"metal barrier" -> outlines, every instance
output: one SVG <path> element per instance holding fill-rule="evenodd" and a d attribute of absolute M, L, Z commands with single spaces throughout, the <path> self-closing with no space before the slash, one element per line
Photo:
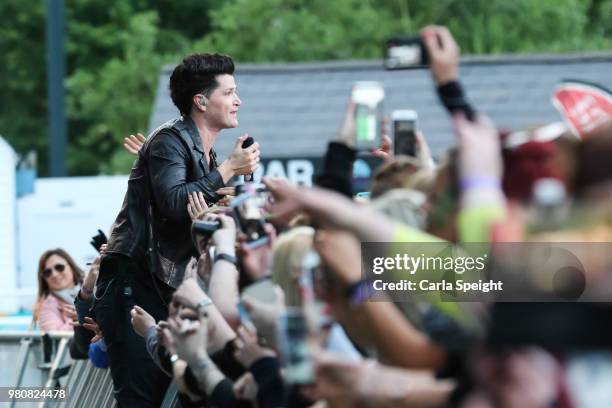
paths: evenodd
<path fill-rule="evenodd" d="M 73 331 L 61 331 L 46 333 L 27 331 L 5 331 L 0 333 L 0 344 L 5 345 L 2 349 L 10 359 L 12 349 L 18 343 L 17 359 L 16 364 L 4 365 L 10 368 L 15 368 L 15 376 L 13 382 L 5 385 L 17 388 L 26 386 L 35 387 L 54 387 L 58 378 L 62 372 L 62 367 L 68 355 L 68 344 L 73 335 Z M 34 353 L 38 358 L 38 363 L 31 358 Z M 14 407 L 17 401 L 13 400 L 9 406 Z M 35 374 L 39 374 L 39 380 L 34 379 Z M 5 374 L 5 379 L 10 376 Z M 36 346 L 42 346 L 38 350 Z M 33 373 L 34 369 L 38 373 Z M 36 364 L 33 368 L 32 363 Z"/>
<path fill-rule="evenodd" d="M 25 331 L 0 332 L 0 345 L 12 345 L 19 344 L 15 369 L 14 381 L 6 386 L 17 387 L 29 386 L 54 388 L 58 382 L 67 390 L 68 398 L 61 402 L 49 401 L 38 403 L 38 408 L 47 408 L 51 407 L 66 408 L 94 407 L 107 408 L 113 408 L 117 406 L 113 393 L 113 386 L 109 369 L 101 369 L 94 366 L 87 360 L 72 360 L 69 355 L 69 343 L 74 332 L 52 332 L 46 333 Z M 161 407 L 166 408 L 180 408 L 175 384 L 173 382 L 167 391 Z M 32 371 L 32 354 L 37 354 L 41 363 L 34 365 L 41 376 L 38 382 L 33 379 L 36 374 L 28 371 Z M 70 363 L 68 370 L 62 365 Z M 9 406 L 15 407 L 14 399 Z M 43 352 L 35 347 L 40 345 Z M 0 352 L 5 348 L 0 347 Z"/>

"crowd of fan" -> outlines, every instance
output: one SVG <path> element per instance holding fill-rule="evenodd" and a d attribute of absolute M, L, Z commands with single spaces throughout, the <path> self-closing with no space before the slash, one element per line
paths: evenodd
<path fill-rule="evenodd" d="M 536 129 L 528 131 L 525 143 L 510 147 L 491 121 L 469 104 L 459 82 L 459 49 L 447 28 L 430 26 L 422 33 L 431 61 L 431 72 L 441 103 L 447 108 L 456 136 L 456 147 L 436 165 L 422 135 L 417 136 L 417 157 L 393 157 L 388 139 L 374 154 L 385 161 L 373 177 L 370 199 L 354 198 L 350 179 L 355 158 L 354 106 L 350 102 L 336 141 L 330 142 L 316 188 L 296 187 L 283 180 L 263 179 L 264 188 L 245 185 L 221 204 L 210 207 L 195 193 L 186 204 L 194 222 L 216 227 L 209 235 L 193 227 L 194 244 L 201 256 L 193 261 L 181 286 L 175 291 L 167 321 L 158 321 L 137 305 L 132 311 L 132 328 L 145 339 L 151 358 L 176 382 L 183 406 L 244 406 L 275 407 L 320 406 L 382 406 L 561 407 L 584 406 L 593 395 L 567 368 L 581 356 L 607 349 L 612 343 L 609 305 L 602 303 L 447 303 L 420 299 L 413 302 L 368 301 L 362 273 L 361 242 L 448 242 L 453 244 L 542 241 L 581 242 L 612 242 L 610 202 L 612 189 L 612 126 L 580 140 L 566 132 L 538 141 Z M 104 367 L 104 336 L 87 314 L 95 283 L 99 258 L 82 281 L 77 266 L 64 251 L 45 252 L 39 267 L 40 299 L 37 313 L 42 330 L 69 328 L 71 320 L 78 320 L 74 347 Z M 544 217 L 532 215 L 541 205 L 542 188 L 551 185 L 562 192 L 553 206 L 566 208 L 565 216 L 542 225 Z M 235 200 L 245 199 L 256 214 L 243 217 L 260 224 L 258 245 L 236 218 Z M 79 331 L 94 330 L 96 349 L 86 350 L 91 337 Z M 605 276 L 588 276 L 589 285 L 606 282 Z M 70 300 L 47 296 L 51 291 Z M 137 150 L 140 142 L 134 138 L 133 149 Z"/>

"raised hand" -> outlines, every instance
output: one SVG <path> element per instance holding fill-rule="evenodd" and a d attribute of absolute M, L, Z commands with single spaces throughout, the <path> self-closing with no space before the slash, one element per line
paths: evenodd
<path fill-rule="evenodd" d="M 451 33 L 446 27 L 440 26 L 427 26 L 421 31 L 422 38 L 430 59 L 431 72 L 436 84 L 441 85 L 457 80 L 459 77 L 459 66 L 460 50 Z"/>
<path fill-rule="evenodd" d="M 266 345 L 272 348 L 276 348 L 276 329 L 277 321 L 284 311 L 285 307 L 285 302 L 284 293 L 279 286 L 274 286 L 274 303 L 265 303 L 247 295 L 243 295 L 241 300 L 262 340 L 266 341 Z"/>
<path fill-rule="evenodd" d="M 208 318 L 207 313 L 201 309 L 197 313 L 197 320 L 183 318 L 178 314 L 168 317 L 168 323 L 172 336 L 174 348 L 176 349 L 176 354 L 190 365 L 208 358 L 206 350 L 207 346 L 208 326 Z"/>
<path fill-rule="evenodd" d="M 130 312 L 131 318 L 131 323 L 133 327 L 135 332 L 139 335 L 144 338 L 148 329 L 156 325 L 155 320 L 151 315 L 139 306 L 135 305 Z"/>
<path fill-rule="evenodd" d="M 379 148 L 372 150 L 371 155 L 375 157 L 379 157 L 386 162 L 394 159 L 394 154 L 392 148 L 392 140 L 386 132 L 382 134 L 381 144 Z"/>
<path fill-rule="evenodd" d="M 134 155 L 137 155 L 140 149 L 146 141 L 146 137 L 142 133 L 138 132 L 136 136 L 132 135 L 131 134 L 129 138 L 125 136 L 123 146 L 128 152 Z"/>
<path fill-rule="evenodd" d="M 355 117 L 355 111 L 356 105 L 350 99 L 346 106 L 344 118 L 338 132 L 338 139 L 345 144 L 350 147 L 355 147 L 355 136 L 356 132 Z"/>
<path fill-rule="evenodd" d="M 246 238 L 245 234 L 238 234 L 238 240 L 240 244 L 238 248 L 239 254 L 241 260 L 243 272 L 254 281 L 266 276 L 269 275 L 271 262 L 272 262 L 272 249 L 276 236 L 276 230 L 270 223 L 264 224 L 264 229 L 268 237 L 268 242 L 256 248 L 251 248 L 246 242 Z"/>
<path fill-rule="evenodd" d="M 98 276 L 101 260 L 101 256 L 106 250 L 106 244 L 103 244 L 100 249 L 100 253 L 91 264 L 90 269 L 84 279 L 79 295 L 83 299 L 89 299 L 92 297 L 95 284 Z"/>
<path fill-rule="evenodd" d="M 235 196 L 236 194 L 236 188 L 231 186 L 229 187 L 223 187 L 217 190 L 216 193 L 216 194 L 226 196 Z"/>
<path fill-rule="evenodd" d="M 500 146 L 500 141 L 497 130 L 491 120 L 482 115 L 478 116 L 474 122 L 469 121 L 463 114 L 458 113 L 453 116 L 453 124 L 458 138 L 459 150 L 459 171 L 464 188 L 466 183 L 474 188 L 474 183 L 479 184 L 483 187 L 492 187 L 488 185 L 482 183 L 500 184 L 502 171 L 502 164 Z"/>
<path fill-rule="evenodd" d="M 73 322 L 77 320 L 77 314 L 75 306 L 71 304 L 63 304 L 61 310 L 63 315 L 68 318 Z"/>
<path fill-rule="evenodd" d="M 342 231 L 334 230 L 318 231 L 315 238 L 314 245 L 322 260 L 331 272 L 335 274 L 338 279 L 346 285 L 358 282 L 361 278 L 361 251 L 359 242 L 352 234 Z"/>
<path fill-rule="evenodd" d="M 91 339 L 91 343 L 94 343 L 103 338 L 103 334 L 97 323 L 90 317 L 85 317 L 84 319 L 85 323 L 83 323 L 83 327 L 95 333 L 94 337 Z"/>
<path fill-rule="evenodd" d="M 194 191 L 188 195 L 188 200 L 187 209 L 190 217 L 192 221 L 198 218 L 208 207 L 208 206 L 205 200 L 202 192 L 198 192 Z"/>
<path fill-rule="evenodd" d="M 246 400 L 255 400 L 258 391 L 258 387 L 253 376 L 250 372 L 246 372 L 234 383 L 233 388 L 234 393 L 237 399 Z"/>
<path fill-rule="evenodd" d="M 290 184 L 287 180 L 281 179 L 273 179 L 265 177 L 262 180 L 274 198 L 274 203 L 270 208 L 270 217 L 274 222 L 285 223 L 302 211 L 306 212 L 314 219 L 321 222 L 326 223 L 345 225 L 346 221 L 347 215 L 352 215 L 350 210 L 354 208 L 352 202 L 337 193 L 316 187 L 308 188 L 303 187 L 299 188 Z"/>
<path fill-rule="evenodd" d="M 204 300 L 209 299 L 205 292 L 201 289 L 196 280 L 197 279 L 186 279 L 173 294 L 173 300 L 188 308 L 195 309 L 199 303 Z"/>
<path fill-rule="evenodd" d="M 174 342 L 171 331 L 170 332 L 170 327 L 167 321 L 159 321 L 156 327 L 156 336 L 160 344 L 171 354 L 176 354 L 176 350 L 174 346 Z"/>
<path fill-rule="evenodd" d="M 421 165 L 424 169 L 431 169 L 435 168 L 435 163 L 432 156 L 431 151 L 427 142 L 421 131 L 415 131 L 416 158 L 420 161 Z"/>
<path fill-rule="evenodd" d="M 238 328 L 237 333 L 238 334 L 236 350 L 234 356 L 245 368 L 249 368 L 252 364 L 261 358 L 266 357 L 272 357 L 276 354 L 270 349 L 259 346 L 257 334 L 254 328 L 242 325 Z"/>
<path fill-rule="evenodd" d="M 221 214 L 214 214 L 210 213 L 203 219 L 206 221 L 213 221 L 217 220 L 221 222 L 221 228 L 218 229 L 213 233 L 212 238 L 213 243 L 216 247 L 217 253 L 223 253 L 234 256 L 235 254 L 235 246 L 237 235 L 236 228 L 236 224 L 233 218 L 229 216 Z"/>

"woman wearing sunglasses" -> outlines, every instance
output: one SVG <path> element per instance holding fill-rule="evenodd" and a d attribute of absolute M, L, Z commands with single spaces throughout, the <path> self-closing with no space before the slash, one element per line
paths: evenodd
<path fill-rule="evenodd" d="M 71 330 L 73 321 L 78 320 L 73 302 L 79 291 L 83 273 L 66 251 L 58 248 L 45 251 L 40 257 L 38 269 L 38 296 L 34 311 L 34 320 L 38 320 L 41 331 L 46 332 L 56 330 Z"/>

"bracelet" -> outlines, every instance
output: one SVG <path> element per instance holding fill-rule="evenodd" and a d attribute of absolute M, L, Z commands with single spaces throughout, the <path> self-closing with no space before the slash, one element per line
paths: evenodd
<path fill-rule="evenodd" d="M 197 303 L 194 308 L 195 308 L 196 311 L 199 311 L 201 309 L 205 308 L 205 307 L 210 305 L 214 303 L 213 302 L 210 298 L 206 297 Z"/>
<path fill-rule="evenodd" d="M 488 176 L 476 176 L 467 178 L 461 180 L 461 190 L 465 191 L 477 188 L 485 188 L 499 190 L 501 186 L 500 180 L 494 177 Z"/>
<path fill-rule="evenodd" d="M 464 113 L 468 120 L 473 121 L 475 118 L 475 111 L 468 102 L 462 87 L 458 79 L 446 83 L 438 85 L 437 92 L 440 99 L 445 108 L 452 114 L 459 110 Z"/>
<path fill-rule="evenodd" d="M 222 260 L 226 261 L 235 265 L 237 265 L 237 258 L 234 256 L 224 253 L 219 253 L 215 254 L 214 262 L 216 263 L 217 261 Z"/>
<path fill-rule="evenodd" d="M 373 296 L 376 292 L 372 284 L 372 280 L 364 279 L 352 284 L 345 289 L 345 294 L 351 306 L 355 307 L 360 305 L 366 301 Z"/>

